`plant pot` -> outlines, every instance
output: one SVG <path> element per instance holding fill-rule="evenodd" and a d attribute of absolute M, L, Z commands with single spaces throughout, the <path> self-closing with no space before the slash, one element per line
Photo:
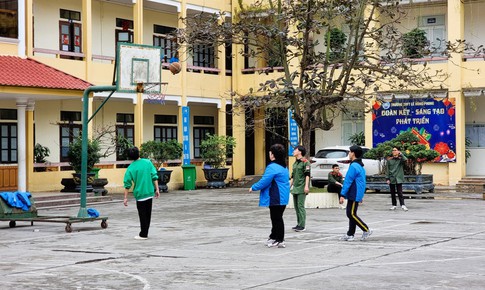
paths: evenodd
<path fill-rule="evenodd" d="M 215 169 L 203 169 L 205 178 L 208 182 L 207 184 L 207 188 L 225 188 L 226 186 L 225 180 L 227 177 L 228 172 L 229 168 L 219 168 Z"/>
<path fill-rule="evenodd" d="M 103 187 L 108 184 L 108 182 L 107 178 L 95 178 L 92 183 L 93 191 L 95 194 L 96 195 L 100 195 L 104 196 L 107 195 L 108 191 Z"/>
<path fill-rule="evenodd" d="M 158 178 L 158 183 L 159 191 L 164 192 L 168 192 L 168 188 L 167 184 L 170 180 L 172 170 L 169 170 L 161 169 L 157 172 Z"/>
<path fill-rule="evenodd" d="M 87 176 L 87 183 L 86 190 L 87 192 L 91 192 L 93 191 L 93 187 L 92 184 L 95 178 L 95 174 L 93 173 L 88 173 Z M 73 179 L 76 186 L 75 187 L 76 192 L 80 192 L 81 190 L 81 174 L 79 173 L 73 173 Z"/>
<path fill-rule="evenodd" d="M 61 189 L 61 192 L 76 192 L 76 185 L 74 181 L 74 178 L 62 178 L 61 183 L 64 187 L 65 188 Z"/>
<path fill-rule="evenodd" d="M 422 174 L 420 175 L 405 175 L 404 177 L 403 190 L 416 192 L 417 194 L 421 194 L 423 191 L 434 192 L 433 175 L 431 174 Z M 389 192 L 390 190 L 389 186 L 386 181 L 386 175 L 372 175 L 366 177 L 366 188 L 372 190 Z"/>

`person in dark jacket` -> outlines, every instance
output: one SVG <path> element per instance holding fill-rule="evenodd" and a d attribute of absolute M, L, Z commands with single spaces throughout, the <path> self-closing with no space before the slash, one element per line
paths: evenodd
<path fill-rule="evenodd" d="M 340 169 L 338 164 L 333 164 L 332 167 L 332 171 L 328 173 L 328 182 L 327 191 L 331 193 L 337 193 L 338 195 L 338 199 L 340 200 L 341 195 L 340 193 L 342 189 L 343 183 L 343 176 L 340 172 Z M 344 209 L 345 207 L 342 203 L 339 208 Z"/>
<path fill-rule="evenodd" d="M 343 183 L 343 176 L 340 172 L 340 169 L 338 164 L 333 164 L 332 166 L 332 170 L 328 175 L 328 187 L 327 191 L 329 192 L 338 193 L 339 200 L 341 196 L 340 193 L 342 189 Z"/>
<path fill-rule="evenodd" d="M 365 240 L 373 233 L 364 222 L 357 214 L 358 206 L 361 201 L 362 203 L 366 188 L 366 174 L 363 163 L 361 159 L 363 152 L 362 148 L 356 145 L 350 146 L 349 158 L 351 162 L 344 181 L 341 193 L 340 204 L 343 204 L 345 198 L 348 200 L 346 211 L 347 216 L 349 220 L 349 228 L 346 234 L 340 238 L 340 240 L 349 241 L 353 241 L 357 225 L 363 232 L 361 240 Z"/>
<path fill-rule="evenodd" d="M 404 181 L 404 165 L 408 158 L 400 152 L 398 148 L 394 147 L 392 150 L 392 155 L 387 160 L 387 183 L 390 187 L 392 205 L 390 210 L 395 210 L 397 205 L 396 196 L 396 190 L 397 188 L 397 193 L 402 210 L 409 211 L 404 202 L 402 189 L 402 185 Z"/>
<path fill-rule="evenodd" d="M 286 164 L 286 153 L 283 145 L 279 144 L 275 144 L 270 147 L 269 154 L 269 158 L 271 162 L 266 168 L 262 178 L 256 183 L 249 188 L 249 192 L 260 190 L 260 195 L 259 206 L 265 207 L 269 207 L 272 226 L 271 233 L 267 242 L 267 247 L 272 247 L 285 248 L 284 236 L 285 232 L 284 227 L 283 214 L 288 203 L 290 194 L 289 177 L 289 173 Z"/>

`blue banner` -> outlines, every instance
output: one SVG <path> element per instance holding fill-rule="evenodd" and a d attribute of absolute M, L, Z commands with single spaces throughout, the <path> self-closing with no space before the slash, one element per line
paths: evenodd
<path fill-rule="evenodd" d="M 383 142 L 391 140 L 401 133 L 409 130 L 419 138 L 421 144 L 425 145 L 429 148 L 435 150 L 441 155 L 434 161 L 439 162 L 456 162 L 456 139 L 455 116 L 455 98 L 426 98 L 424 99 L 404 99 L 392 100 L 391 102 L 375 101 L 372 108 L 373 130 L 373 145 L 374 147 Z"/>
<path fill-rule="evenodd" d="M 291 109 L 289 109 L 288 112 L 288 118 L 289 138 L 289 145 L 288 156 L 293 156 L 294 147 L 298 146 L 299 144 L 299 135 L 298 126 L 296 122 L 293 118 L 293 113 Z"/>
<path fill-rule="evenodd" d="M 187 165 L 190 164 L 190 158 L 191 160 L 190 151 L 190 108 L 187 106 L 183 106 L 182 109 L 182 118 L 183 140 L 183 165 Z"/>

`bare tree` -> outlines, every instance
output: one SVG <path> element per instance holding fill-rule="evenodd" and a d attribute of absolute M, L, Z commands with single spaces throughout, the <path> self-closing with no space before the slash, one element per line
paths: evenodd
<path fill-rule="evenodd" d="M 338 115 L 334 112 L 346 112 L 346 100 L 357 100 L 368 101 L 370 97 L 375 97 L 377 92 L 415 92 L 425 89 L 429 90 L 444 89 L 444 82 L 448 76 L 443 71 L 431 68 L 425 59 L 410 59 L 405 53 L 403 33 L 398 29 L 399 23 L 406 15 L 398 1 L 376 0 L 261 0 L 245 7 L 239 0 L 239 9 L 230 22 L 224 15 L 197 14 L 184 19 L 187 29 L 178 31 L 178 40 L 186 43 L 189 50 L 204 47 L 219 47 L 230 40 L 234 44 L 240 44 L 242 49 L 238 52 L 245 57 L 258 59 L 267 66 L 261 73 L 266 73 L 278 66 L 282 73 L 255 88 L 250 88 L 246 91 L 233 92 L 236 97 L 235 105 L 247 107 L 283 107 L 292 109 L 294 117 L 301 131 L 301 143 L 309 149 L 311 132 L 315 128 L 329 130 L 333 125 L 333 118 Z M 447 43 L 440 56 L 450 57 L 450 53 L 470 49 L 462 40 L 454 44 Z M 429 43 L 422 47 L 416 47 L 414 51 L 421 50 L 424 56 L 437 48 L 429 47 Z"/>

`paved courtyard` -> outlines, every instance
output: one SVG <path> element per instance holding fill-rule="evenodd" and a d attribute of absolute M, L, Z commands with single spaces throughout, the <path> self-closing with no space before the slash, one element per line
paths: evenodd
<path fill-rule="evenodd" d="M 344 209 L 308 209 L 307 232 L 297 233 L 290 230 L 295 223 L 294 209 L 287 209 L 285 213 L 286 249 L 264 247 L 270 229 L 269 210 L 257 207 L 258 193 L 248 194 L 247 189 L 231 188 L 218 190 L 174 191 L 162 194 L 161 199 L 155 200 L 149 239 L 144 241 L 133 240 L 139 229 L 135 202 L 131 199 L 127 208 L 120 202 L 95 206 L 100 213 L 109 217 L 107 229 L 101 229 L 99 222 L 73 224 L 73 233 L 65 233 L 64 224 L 48 223 L 17 223 L 17 227 L 9 229 L 8 222 L 0 222 L 0 258 L 1 289 L 484 289 L 485 282 L 485 201 L 478 199 L 406 199 L 409 211 L 389 211 L 390 199 L 386 194 L 368 194 L 359 210 L 360 215 L 375 232 L 368 241 L 341 242 L 337 239 L 347 230 L 347 220 Z M 77 215 L 78 207 L 59 210 L 43 210 L 41 215 Z"/>

